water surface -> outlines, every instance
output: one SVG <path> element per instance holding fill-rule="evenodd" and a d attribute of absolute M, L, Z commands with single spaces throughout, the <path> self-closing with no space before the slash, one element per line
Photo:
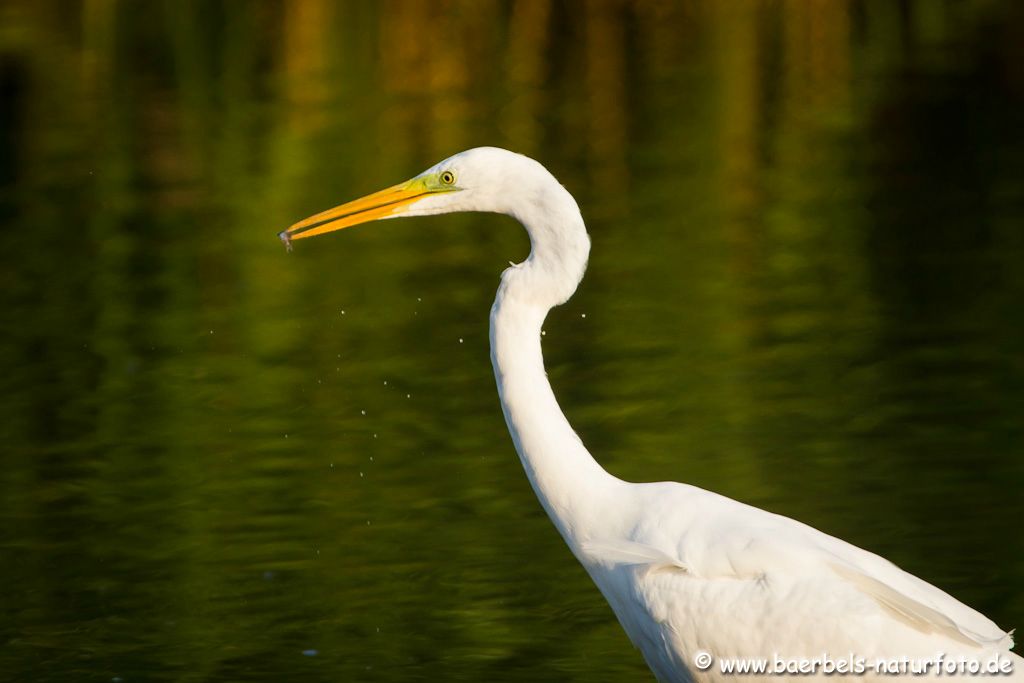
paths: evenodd
<path fill-rule="evenodd" d="M 884 555 L 1010 627 L 1023 626 L 1024 350 L 1024 15 L 1014 2 L 367 3 L 310 1 L 290 3 L 12 2 L 0 9 L 0 209 L 7 242 L 0 256 L 2 400 L 0 672 L 11 681 L 583 681 L 652 680 L 643 663 L 536 503 L 506 434 L 487 357 L 487 313 L 500 270 L 529 251 L 522 229 L 500 216 L 451 216 L 379 223 L 301 244 L 287 255 L 274 235 L 300 217 L 406 178 L 459 149 L 490 143 L 528 153 L 552 169 L 582 205 L 594 242 L 589 272 L 577 296 L 549 316 L 544 342 L 549 374 L 567 414 L 602 465 L 626 480 L 683 480 L 792 517 Z"/>

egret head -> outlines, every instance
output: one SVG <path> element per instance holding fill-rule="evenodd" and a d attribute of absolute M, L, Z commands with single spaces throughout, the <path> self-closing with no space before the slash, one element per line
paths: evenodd
<path fill-rule="evenodd" d="M 315 215 L 297 223 L 278 235 L 290 249 L 292 240 L 302 239 L 376 220 L 467 211 L 500 213 L 512 216 L 525 226 L 531 241 L 531 253 L 523 268 L 509 268 L 503 276 L 503 283 L 520 282 L 520 288 L 528 288 L 532 299 L 550 307 L 563 302 L 574 292 L 584 273 L 591 244 L 575 200 L 541 164 L 525 156 L 494 147 L 480 147 L 456 154 L 407 181 Z"/>
<path fill-rule="evenodd" d="M 575 202 L 542 165 L 527 157 L 498 148 L 482 147 L 465 151 L 448 158 L 407 181 L 309 217 L 293 225 L 278 235 L 288 246 L 294 240 L 307 238 L 375 220 L 466 211 L 505 213 L 524 220 L 523 210 L 538 203 L 537 198 L 546 190 L 557 187 L 577 212 Z"/>

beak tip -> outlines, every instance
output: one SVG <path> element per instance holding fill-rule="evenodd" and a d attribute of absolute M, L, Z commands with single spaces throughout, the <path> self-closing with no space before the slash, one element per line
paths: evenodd
<path fill-rule="evenodd" d="M 287 251 L 290 252 L 293 250 L 291 237 L 286 230 L 285 230 L 278 233 L 278 237 L 286 247 Z"/>

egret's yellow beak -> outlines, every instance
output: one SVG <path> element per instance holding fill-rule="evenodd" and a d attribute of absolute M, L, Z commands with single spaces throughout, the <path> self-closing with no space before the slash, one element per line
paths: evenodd
<path fill-rule="evenodd" d="M 406 207 L 423 197 L 436 191 L 422 178 L 415 178 L 411 180 L 377 192 L 317 214 L 296 223 L 287 229 L 279 233 L 279 237 L 290 249 L 292 240 L 302 239 L 349 227 L 374 220 L 400 215 Z"/>

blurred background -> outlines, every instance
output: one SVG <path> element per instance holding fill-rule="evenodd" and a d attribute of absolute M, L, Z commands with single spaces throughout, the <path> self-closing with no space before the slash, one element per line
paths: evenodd
<path fill-rule="evenodd" d="M 283 249 L 275 233 L 302 217 L 406 178 L 461 149 L 488 143 L 527 153 L 548 166 L 578 199 L 594 238 L 590 270 L 576 298 L 550 315 L 544 340 L 549 373 L 568 416 L 602 464 L 623 479 L 686 481 L 806 522 L 885 556 L 986 613 L 1006 629 L 1024 626 L 1024 148 L 1024 5 L 1013 0 L 459 1 L 426 2 L 9 0 L 0 6 L 0 211 L 6 244 L 0 255 L 0 549 L 0 679 L 15 681 L 653 681 L 601 597 L 550 525 L 527 484 L 501 418 L 488 357 L 487 314 L 500 271 L 528 254 L 527 236 L 507 217 L 476 215 L 384 222 Z"/>

